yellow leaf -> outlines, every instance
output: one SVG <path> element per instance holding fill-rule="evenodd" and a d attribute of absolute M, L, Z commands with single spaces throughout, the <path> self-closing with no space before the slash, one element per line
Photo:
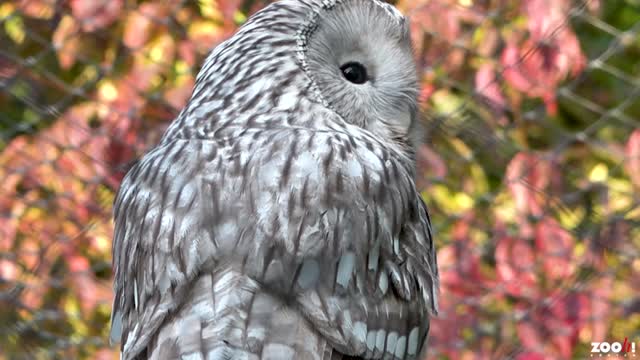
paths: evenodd
<path fill-rule="evenodd" d="M 177 60 L 174 65 L 174 67 L 175 71 L 178 76 L 182 76 L 191 74 L 191 67 L 183 60 Z"/>
<path fill-rule="evenodd" d="M 445 185 L 437 184 L 431 187 L 429 194 L 439 206 L 444 209 L 447 213 L 454 214 L 463 212 L 473 207 L 474 205 L 474 201 L 471 197 L 464 193 L 452 193 Z"/>
<path fill-rule="evenodd" d="M 591 341 L 593 337 L 592 333 L 592 329 L 588 327 L 584 327 L 584 328 L 580 330 L 579 335 L 580 341 L 583 342 L 589 342 Z"/>
<path fill-rule="evenodd" d="M 15 43 L 22 44 L 25 38 L 25 33 L 24 24 L 22 18 L 16 15 L 15 15 L 5 19 L 4 24 L 5 30 L 7 34 Z"/>
<path fill-rule="evenodd" d="M 558 212 L 558 218 L 561 224 L 564 228 L 571 229 L 575 228 L 583 219 L 585 215 L 585 208 L 577 208 L 575 209 L 564 209 Z"/>
<path fill-rule="evenodd" d="M 478 332 L 474 329 L 472 329 L 468 327 L 466 327 L 462 329 L 462 338 L 468 341 L 474 339 L 475 335 Z"/>
<path fill-rule="evenodd" d="M 637 207 L 627 212 L 624 217 L 625 220 L 640 220 L 640 206 Z"/>
<path fill-rule="evenodd" d="M 234 14 L 234 22 L 239 25 L 244 24 L 242 23 L 246 22 L 247 18 L 245 14 L 239 11 L 236 11 Z"/>
<path fill-rule="evenodd" d="M 109 80 L 101 80 L 98 85 L 98 93 L 102 101 L 107 102 L 115 101 L 118 97 L 118 91 L 114 84 Z"/>
<path fill-rule="evenodd" d="M 109 237 L 102 235 L 100 235 L 95 237 L 94 243 L 95 247 L 99 252 L 106 253 L 111 250 L 111 241 Z"/>
<path fill-rule="evenodd" d="M 487 178 L 485 173 L 482 167 L 476 163 L 472 163 L 470 168 L 471 174 L 471 178 L 473 181 L 473 188 L 475 193 L 480 194 L 485 194 L 489 191 L 489 187 Z"/>
<path fill-rule="evenodd" d="M 79 87 L 92 82 L 95 81 L 98 77 L 98 73 L 96 67 L 92 66 L 86 66 L 82 68 L 82 72 L 74 79 L 73 84 L 74 86 Z"/>
<path fill-rule="evenodd" d="M 640 314 L 636 313 L 621 318 L 613 321 L 611 332 L 611 338 L 616 339 L 622 339 L 634 333 L 640 326 Z"/>
<path fill-rule="evenodd" d="M 72 296 L 68 296 L 64 302 L 64 308 L 65 312 L 68 316 L 67 318 L 71 325 L 74 330 L 70 337 L 72 341 L 82 341 L 89 333 L 88 325 L 83 322 L 83 318 L 79 302 L 76 298 Z"/>
<path fill-rule="evenodd" d="M 76 317 L 80 315 L 80 308 L 78 302 L 72 297 L 68 297 L 64 303 L 64 310 L 67 315 L 72 318 L 72 317 Z"/>
<path fill-rule="evenodd" d="M 0 21 L 5 21 L 5 19 L 13 14 L 15 10 L 15 5 L 9 2 L 7 2 L 0 5 Z"/>
<path fill-rule="evenodd" d="M 590 172 L 589 176 L 589 180 L 592 182 L 605 182 L 608 177 L 608 170 L 607 166 L 603 163 L 598 163 L 598 164 L 594 166 Z"/>
<path fill-rule="evenodd" d="M 198 3 L 202 16 L 209 19 L 220 19 L 222 16 L 221 12 L 217 5 L 218 5 L 216 0 L 199 0 Z"/>
<path fill-rule="evenodd" d="M 493 205 L 495 216 L 505 222 L 510 223 L 514 221 L 517 214 L 513 197 L 506 193 L 501 193 L 493 199 Z"/>
<path fill-rule="evenodd" d="M 611 178 L 606 182 L 609 188 L 610 194 L 609 200 L 610 199 L 611 210 L 615 211 L 628 212 L 629 208 L 633 206 L 633 187 L 631 183 L 628 179 Z"/>
<path fill-rule="evenodd" d="M 24 220 L 37 220 L 46 217 L 46 214 L 43 209 L 42 209 L 38 207 L 34 207 L 32 206 L 27 209 L 24 214 Z"/>
<path fill-rule="evenodd" d="M 191 38 L 203 36 L 212 36 L 221 33 L 221 30 L 219 25 L 212 21 L 206 20 L 196 20 L 190 24 L 188 31 L 189 35 Z"/>
<path fill-rule="evenodd" d="M 461 211 L 468 210 L 474 206 L 474 200 L 468 195 L 464 193 L 460 192 L 455 194 L 453 199 L 455 203 L 457 208 Z"/>
<path fill-rule="evenodd" d="M 584 243 L 579 243 L 577 244 L 576 244 L 573 250 L 573 253 L 576 258 L 580 258 L 581 257 L 586 253 L 586 249 L 587 249 Z"/>
<path fill-rule="evenodd" d="M 464 158 L 468 160 L 472 159 L 473 157 L 473 150 L 466 145 L 463 141 L 457 138 L 450 138 L 449 141 L 456 151 Z"/>
<path fill-rule="evenodd" d="M 103 185 L 99 185 L 97 192 L 98 201 L 102 208 L 105 209 L 109 208 L 113 203 L 114 201 L 114 196 L 115 198 L 113 191 Z"/>
<path fill-rule="evenodd" d="M 463 104 L 462 100 L 457 96 L 453 94 L 446 90 L 438 90 L 432 94 L 431 98 L 435 106 L 437 113 L 441 115 L 452 115 L 459 111 L 459 110 Z"/>

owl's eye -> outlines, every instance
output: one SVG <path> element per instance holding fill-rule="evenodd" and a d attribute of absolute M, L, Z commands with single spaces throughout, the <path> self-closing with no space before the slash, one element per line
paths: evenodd
<path fill-rule="evenodd" d="M 355 84 L 363 84 L 368 80 L 366 68 L 361 64 L 357 62 L 348 62 L 340 67 L 342 73 L 346 80 Z"/>

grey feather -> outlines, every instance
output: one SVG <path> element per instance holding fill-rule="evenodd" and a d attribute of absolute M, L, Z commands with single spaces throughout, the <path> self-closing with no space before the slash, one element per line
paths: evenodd
<path fill-rule="evenodd" d="M 157 145 L 132 168 L 123 181 L 114 205 L 115 227 L 113 249 L 115 277 L 111 340 L 121 342 L 122 359 L 266 359 L 415 358 L 425 346 L 431 316 L 437 313 L 438 272 L 429 216 L 414 182 L 418 82 L 409 38 L 408 21 L 394 7 L 376 0 L 282 0 L 256 13 L 236 34 L 211 52 L 197 77 L 193 95 Z M 356 81 L 345 68 L 365 74 Z"/>

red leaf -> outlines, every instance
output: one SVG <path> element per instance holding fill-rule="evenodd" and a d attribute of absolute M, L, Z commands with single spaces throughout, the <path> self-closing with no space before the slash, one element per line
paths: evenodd
<path fill-rule="evenodd" d="M 239 9 L 240 5 L 242 5 L 242 0 L 221 0 L 223 1 L 218 1 L 218 5 L 220 6 L 220 10 L 221 10 L 223 19 L 234 19 L 235 12 Z"/>
<path fill-rule="evenodd" d="M 524 0 L 522 4 L 524 12 L 528 18 L 528 27 L 531 37 L 537 41 L 549 38 L 566 28 L 568 5 L 571 5 L 565 0 Z"/>
<path fill-rule="evenodd" d="M 185 40 L 178 43 L 178 53 L 180 58 L 187 63 L 190 67 L 194 67 L 196 64 L 196 55 L 197 47 L 191 40 Z"/>
<path fill-rule="evenodd" d="M 548 307 L 539 303 L 534 304 L 519 304 L 518 311 L 528 314 L 525 318 L 516 324 L 516 330 L 519 338 L 522 344 L 525 349 L 537 352 L 541 352 L 553 358 L 570 358 L 575 344 L 575 337 L 577 329 L 571 326 L 569 322 L 553 315 Z"/>
<path fill-rule="evenodd" d="M 468 295 L 477 295 L 486 293 L 487 288 L 493 286 L 492 281 L 481 273 L 481 269 L 480 252 L 473 247 L 472 243 L 468 241 L 469 224 L 473 214 L 469 213 L 465 218 L 458 220 L 454 226 L 453 233 L 454 241 L 449 245 L 442 248 L 438 251 L 438 256 L 439 268 L 441 275 L 441 284 L 452 292 Z"/>
<path fill-rule="evenodd" d="M 55 12 L 55 1 L 51 0 L 19 0 L 18 5 L 23 13 L 31 17 L 43 19 L 50 19 Z"/>
<path fill-rule="evenodd" d="M 443 63 L 448 70 L 458 68 L 464 61 L 467 54 L 463 50 L 451 45 L 460 39 L 462 32 L 461 26 L 463 22 L 470 24 L 480 24 L 484 18 L 482 13 L 460 6 L 455 0 L 424 0 L 406 2 L 407 7 L 404 12 L 410 14 L 411 22 L 410 21 L 412 39 L 416 47 L 417 60 L 419 64 Z M 425 36 L 429 36 L 432 41 L 423 41 Z M 431 36 L 426 34 L 437 34 L 437 36 Z"/>
<path fill-rule="evenodd" d="M 497 110 L 501 110 L 505 108 L 506 104 L 505 98 L 502 94 L 499 83 L 497 81 L 494 66 L 489 63 L 482 65 L 475 74 L 475 87 L 476 91 L 490 101 L 490 105 Z"/>
<path fill-rule="evenodd" d="M 195 80 L 191 77 L 190 77 L 181 84 L 174 87 L 165 92 L 164 97 L 167 102 L 175 109 L 178 111 L 184 107 L 192 94 L 194 86 Z"/>
<path fill-rule="evenodd" d="M 528 351 L 530 352 L 526 352 L 519 354 L 516 358 L 516 360 L 546 360 L 550 358 L 548 357 L 547 357 L 542 354 L 536 352 L 532 352 Z"/>
<path fill-rule="evenodd" d="M 564 229 L 553 219 L 546 217 L 536 225 L 535 232 L 535 241 L 536 247 L 539 251 L 537 255 L 541 258 L 546 276 L 553 280 L 561 280 L 573 275 L 576 269 L 573 253 L 573 249 L 575 244 L 575 239 L 568 231 Z"/>
<path fill-rule="evenodd" d="M 146 44 L 150 36 L 154 24 L 158 24 L 158 19 L 162 19 L 166 17 L 168 12 L 167 4 L 161 3 L 144 3 L 140 5 L 138 9 L 134 10 L 127 19 L 124 29 L 123 42 L 127 47 L 135 49 L 141 47 Z"/>
<path fill-rule="evenodd" d="M 93 309 L 99 301 L 106 301 L 109 292 L 101 291 L 93 275 L 88 259 L 84 256 L 73 253 L 69 253 L 66 257 L 70 273 L 70 278 L 75 293 L 80 299 L 80 303 L 83 311 L 87 312 Z"/>
<path fill-rule="evenodd" d="M 89 271 L 90 267 L 88 259 L 84 257 L 76 255 L 72 255 L 67 257 L 68 267 L 69 265 L 69 270 L 74 273 L 80 272 L 84 272 Z"/>
<path fill-rule="evenodd" d="M 56 49 L 56 53 L 59 62 L 62 69 L 68 69 L 75 64 L 76 58 L 80 50 L 79 26 L 76 20 L 70 16 L 65 16 L 59 23 L 52 37 L 52 41 Z"/>
<path fill-rule="evenodd" d="M 70 3 L 72 13 L 79 21 L 82 27 L 83 31 L 90 32 L 104 28 L 114 22 L 119 16 L 122 10 L 123 4 L 123 0 L 95 0 L 91 1 L 83 0 L 71 0 Z"/>
<path fill-rule="evenodd" d="M 526 240 L 505 236 L 498 240 L 495 251 L 496 269 L 498 277 L 501 281 L 500 286 L 504 286 L 507 293 L 514 296 L 522 296 L 532 298 L 536 296 L 539 292 L 537 288 L 537 280 L 535 276 L 535 255 L 532 247 Z"/>
<path fill-rule="evenodd" d="M 506 173 L 506 182 L 515 200 L 517 210 L 523 215 L 529 214 L 539 216 L 543 215 L 543 208 L 545 204 L 543 193 L 548 185 L 550 173 L 550 166 L 548 162 L 539 155 L 524 153 L 519 153 L 512 159 L 507 168 Z"/>
<path fill-rule="evenodd" d="M 440 309 L 439 316 L 433 317 L 429 337 L 429 341 L 438 352 L 447 355 L 447 358 L 456 359 L 463 359 L 461 352 L 465 343 L 463 339 L 463 331 L 468 330 L 475 331 L 480 321 L 477 310 L 474 306 L 469 304 L 471 302 L 469 296 L 450 293 L 443 293 L 440 303 Z M 480 350 L 474 347 L 473 351 L 477 354 L 473 359 L 482 359 L 477 355 Z"/>
<path fill-rule="evenodd" d="M 593 315 L 589 297 L 585 294 L 576 292 L 565 293 L 565 289 L 560 289 L 556 291 L 553 291 L 551 297 L 553 300 L 549 306 L 551 311 L 552 316 L 565 321 L 573 326 L 573 335 L 577 335 L 578 330 L 582 328 L 591 319 Z"/>
<path fill-rule="evenodd" d="M 150 18 L 141 13 L 136 11 L 130 15 L 125 25 L 123 39 L 124 45 L 130 48 L 135 49 L 142 47 L 147 41 L 150 35 L 149 31 L 152 24 Z"/>
<path fill-rule="evenodd" d="M 524 348 L 529 349 L 540 349 L 546 342 L 542 335 L 540 330 L 534 322 L 525 320 L 520 322 L 516 325 L 517 334 Z"/>
<path fill-rule="evenodd" d="M 611 273 L 603 276 L 592 284 L 591 287 L 592 291 L 588 294 L 590 302 L 590 313 L 588 319 L 592 332 L 592 337 L 593 341 L 605 341 L 607 340 L 606 336 L 610 322 L 610 318 L 612 310 L 612 298 L 616 295 L 613 289 L 614 281 Z"/>
<path fill-rule="evenodd" d="M 520 45 L 509 39 L 500 59 L 504 69 L 504 77 L 513 87 L 529 96 L 542 98 L 547 106 L 547 111 L 552 114 L 556 112 L 555 91 L 559 84 L 570 75 L 575 76 L 585 67 L 586 59 L 581 50 L 579 42 L 576 36 L 567 24 L 567 2 L 558 0 L 526 0 L 523 4 L 523 11 L 527 15 L 530 38 Z"/>
<path fill-rule="evenodd" d="M 439 155 L 426 145 L 421 145 L 417 152 L 417 167 L 419 171 L 423 176 L 418 176 L 417 181 L 418 188 L 423 189 L 428 186 L 429 180 L 434 178 L 441 179 L 447 176 L 448 170 L 444 160 Z"/>
<path fill-rule="evenodd" d="M 418 99 L 420 103 L 424 103 L 428 101 L 433 94 L 437 89 L 433 84 L 426 82 L 425 83 L 422 87 L 418 96 Z"/>

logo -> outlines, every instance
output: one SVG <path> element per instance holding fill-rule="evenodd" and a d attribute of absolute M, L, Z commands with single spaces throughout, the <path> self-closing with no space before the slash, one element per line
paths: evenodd
<path fill-rule="evenodd" d="M 628 338 L 625 338 L 623 343 L 617 342 L 610 343 L 608 342 L 591 342 L 591 357 L 597 356 L 602 357 L 602 356 L 621 355 L 625 357 L 636 357 L 636 343 L 628 341 Z"/>

